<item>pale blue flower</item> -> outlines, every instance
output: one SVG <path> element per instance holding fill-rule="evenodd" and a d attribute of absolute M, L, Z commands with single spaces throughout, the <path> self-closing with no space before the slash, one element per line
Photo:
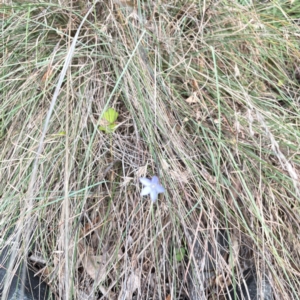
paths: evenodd
<path fill-rule="evenodd" d="M 150 197 L 153 203 L 154 202 L 158 199 L 157 198 L 159 193 L 161 193 L 165 192 L 165 190 L 163 186 L 159 183 L 159 180 L 157 176 L 153 176 L 153 177 L 151 180 L 147 178 L 143 178 L 145 177 L 140 178 L 140 181 L 145 187 L 142 189 L 141 196 L 144 196 L 150 194 Z"/>

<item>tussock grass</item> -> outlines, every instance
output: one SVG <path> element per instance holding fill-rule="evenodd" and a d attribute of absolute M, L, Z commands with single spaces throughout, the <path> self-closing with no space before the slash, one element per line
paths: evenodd
<path fill-rule="evenodd" d="M 0 159 L 1 176 L 0 187 L 0 225 L 3 245 L 19 232 L 19 254 L 34 254 L 43 262 L 34 264 L 60 299 L 93 299 L 150 299 L 188 299 L 190 279 L 195 286 L 201 281 L 195 256 L 197 242 L 207 252 L 204 241 L 214 244 L 217 230 L 226 232 L 229 242 L 227 258 L 216 256 L 217 266 L 212 278 L 204 284 L 207 299 L 222 299 L 230 284 L 241 285 L 243 270 L 251 266 L 261 279 L 266 275 L 273 289 L 274 299 L 299 299 L 299 284 L 299 87 L 300 77 L 299 60 L 300 8 L 297 1 L 273 1 L 249 5 L 244 1 L 199 1 L 139 2 L 131 6 L 127 3 L 94 3 L 90 13 L 86 1 L 55 1 L 40 3 L 32 1 L 24 4 L 13 3 L 1 4 Z M 139 177 L 158 175 L 167 191 L 154 206 L 140 197 Z M 100 121 L 108 107 L 112 107 L 119 113 L 117 128 L 112 134 L 99 130 Z M 65 77 L 60 77 L 68 55 L 73 56 Z M 55 105 L 49 121 L 45 122 L 51 101 Z M 64 79 L 58 95 L 53 96 L 60 78 Z M 76 42 L 74 53 L 69 52 L 75 38 Z M 79 26 L 87 14 L 87 19 L 78 33 Z M 42 140 L 43 128 L 47 128 L 46 135 Z M 41 142 L 43 147 L 39 156 L 38 147 Z M 181 248 L 185 256 L 177 255 Z"/>

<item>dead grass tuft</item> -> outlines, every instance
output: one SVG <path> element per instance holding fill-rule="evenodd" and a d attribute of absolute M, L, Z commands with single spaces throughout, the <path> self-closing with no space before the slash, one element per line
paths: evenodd
<path fill-rule="evenodd" d="M 270 2 L 247 5 L 246 1 L 186 1 L 173 1 L 167 3 L 118 1 L 107 3 L 95 1 L 90 7 L 85 1 L 66 1 L 61 3 L 1 4 L 1 41 L 0 166 L 2 176 L 0 182 L 0 226 L 3 243 L 19 232 L 24 237 L 19 239 L 20 255 L 32 253 L 28 262 L 43 276 L 59 299 L 223 299 L 234 286 L 241 286 L 247 278 L 244 271 L 255 273 L 262 291 L 265 280 L 272 287 L 273 299 L 299 299 L 299 280 L 299 100 L 299 4 L 291 1 Z M 167 191 L 154 206 L 140 197 L 139 177 L 157 174 Z M 119 114 L 114 133 L 108 133 L 98 129 L 107 108 L 112 108 Z M 77 42 L 65 76 L 60 77 L 74 38 Z M 51 102 L 55 104 L 49 123 L 45 122 Z M 54 93 L 60 78 L 64 80 L 56 98 Z M 42 152 L 38 154 L 38 146 L 42 141 Z M 44 141 L 42 137 L 43 128 L 47 129 Z M 34 175 L 35 160 L 38 168 Z"/>

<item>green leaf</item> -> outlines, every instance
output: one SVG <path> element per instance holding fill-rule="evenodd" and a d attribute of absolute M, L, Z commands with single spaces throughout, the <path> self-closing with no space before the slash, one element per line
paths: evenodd
<path fill-rule="evenodd" d="M 111 133 L 114 132 L 117 125 L 113 123 L 114 124 L 110 124 L 106 126 L 99 126 L 99 129 L 107 133 Z"/>
<path fill-rule="evenodd" d="M 106 120 L 111 124 L 113 124 L 116 120 L 117 119 L 119 114 L 112 108 L 109 108 L 104 114 L 103 116 L 105 120 Z"/>
<path fill-rule="evenodd" d="M 179 262 L 183 261 L 184 257 L 186 254 L 186 248 L 182 248 L 184 247 L 177 249 L 175 249 L 175 253 L 176 261 Z"/>

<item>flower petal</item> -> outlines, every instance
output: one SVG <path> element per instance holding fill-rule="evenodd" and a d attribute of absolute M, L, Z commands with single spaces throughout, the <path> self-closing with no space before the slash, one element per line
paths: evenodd
<path fill-rule="evenodd" d="M 156 187 L 157 194 L 158 193 L 164 193 L 165 192 L 165 188 L 161 185 L 159 183 Z"/>
<path fill-rule="evenodd" d="M 150 193 L 150 197 L 153 203 L 154 202 L 157 200 L 158 194 L 156 190 L 154 189 L 152 189 Z"/>
<path fill-rule="evenodd" d="M 158 184 L 159 182 L 159 180 L 157 176 L 153 176 L 151 182 L 153 184 Z"/>
<path fill-rule="evenodd" d="M 147 178 L 142 177 L 138 180 L 140 180 L 140 182 L 146 186 L 150 186 L 151 184 L 151 180 L 150 180 Z"/>
<path fill-rule="evenodd" d="M 141 196 L 144 196 L 150 194 L 152 190 L 151 189 L 151 188 L 147 186 L 143 188 L 141 194 Z"/>

